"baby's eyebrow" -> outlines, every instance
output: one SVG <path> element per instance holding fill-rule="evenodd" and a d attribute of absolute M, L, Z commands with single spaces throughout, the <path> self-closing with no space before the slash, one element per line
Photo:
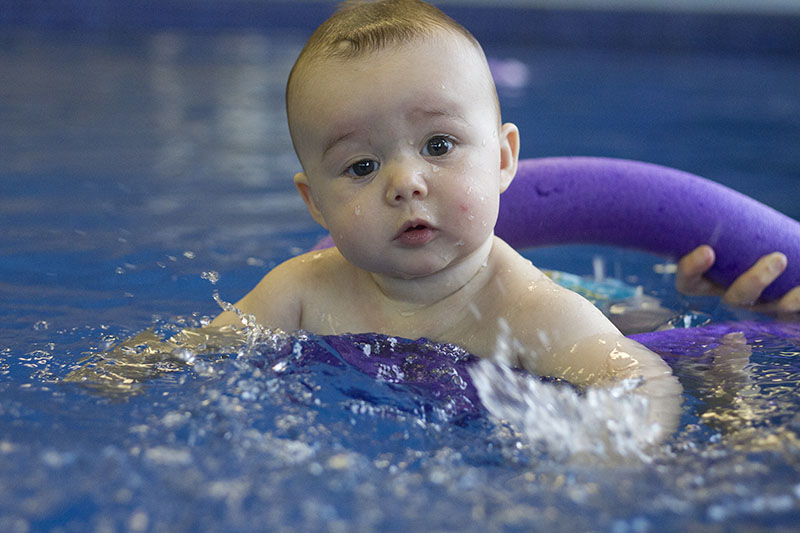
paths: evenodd
<path fill-rule="evenodd" d="M 466 127 L 470 127 L 471 125 L 462 114 L 445 109 L 437 108 L 418 108 L 411 111 L 408 116 L 416 122 L 421 122 L 427 120 L 433 120 L 441 118 L 455 121 Z M 324 143 L 323 147 L 322 158 L 326 157 L 329 151 L 339 144 L 359 135 L 364 133 L 364 129 L 356 127 L 357 128 L 344 130 L 344 133 L 340 133 L 341 129 L 336 129 L 329 140 Z"/>
<path fill-rule="evenodd" d="M 442 118 L 455 120 L 467 126 L 470 125 L 463 115 L 459 113 L 440 109 L 436 109 L 420 108 L 413 113 L 423 119 L 431 119 Z"/>
<path fill-rule="evenodd" d="M 335 147 L 335 146 L 360 133 L 361 130 L 354 129 L 346 132 L 342 134 L 335 134 L 324 144 L 323 157 L 325 157 L 329 151 Z"/>

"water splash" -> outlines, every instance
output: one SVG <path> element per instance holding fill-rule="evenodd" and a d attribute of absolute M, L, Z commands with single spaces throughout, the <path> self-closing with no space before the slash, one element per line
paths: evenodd
<path fill-rule="evenodd" d="M 482 403 L 492 415 L 511 424 L 521 433 L 526 443 L 538 451 L 558 461 L 583 460 L 625 461 L 633 459 L 648 463 L 653 459 L 648 450 L 656 440 L 660 432 L 658 425 L 648 422 L 648 400 L 642 396 L 632 392 L 642 384 L 637 380 L 625 380 L 610 388 L 589 388 L 584 394 L 569 385 L 545 383 L 527 374 L 519 372 L 506 365 L 482 359 L 478 364 L 470 368 L 469 372 Z"/>
<path fill-rule="evenodd" d="M 243 327 L 241 331 L 246 337 L 246 342 L 244 347 L 239 351 L 240 355 L 253 353 L 260 340 L 267 335 L 267 330 L 259 324 L 254 315 L 245 313 L 241 310 L 229 302 L 222 300 L 218 291 L 214 291 L 212 296 L 215 301 L 224 311 L 233 312 L 239 319 Z"/>
<path fill-rule="evenodd" d="M 657 442 L 661 432 L 660 426 L 649 421 L 649 402 L 644 396 L 633 392 L 644 383 L 641 379 L 623 380 L 608 388 L 590 388 L 582 392 L 567 383 L 547 383 L 536 377 L 512 368 L 513 364 L 526 349 L 513 335 L 507 322 L 501 319 L 498 323 L 498 332 L 493 360 L 482 360 L 468 370 L 482 403 L 493 416 L 510 423 L 522 434 L 526 442 L 546 455 L 559 460 L 585 459 L 618 460 L 637 459 L 644 462 L 653 461 L 648 450 Z M 545 332 L 541 332 L 543 345 L 549 344 Z"/>
<path fill-rule="evenodd" d="M 209 272 L 204 272 L 201 274 L 201 278 L 207 280 L 213 285 L 214 285 L 219 282 L 220 277 L 218 272 L 214 271 L 207 271 Z"/>

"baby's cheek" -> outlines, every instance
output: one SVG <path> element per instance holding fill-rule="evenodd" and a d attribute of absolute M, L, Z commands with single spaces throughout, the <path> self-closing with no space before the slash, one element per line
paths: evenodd
<path fill-rule="evenodd" d="M 466 199 L 459 202 L 458 205 L 459 212 L 461 216 L 461 220 L 466 224 L 471 224 L 480 214 L 480 209 L 475 209 L 477 207 L 472 199 Z"/>

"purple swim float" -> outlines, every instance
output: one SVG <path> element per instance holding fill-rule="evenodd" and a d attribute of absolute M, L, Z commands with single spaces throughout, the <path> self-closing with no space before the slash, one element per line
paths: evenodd
<path fill-rule="evenodd" d="M 753 199 L 724 186 L 692 174 L 654 164 L 618 159 L 583 157 L 559 157 L 521 160 L 516 178 L 501 198 L 496 234 L 515 248 L 571 243 L 602 244 L 633 248 L 673 258 L 679 258 L 703 243 L 715 248 L 717 260 L 707 275 L 713 280 L 727 285 L 765 254 L 779 250 L 788 256 L 788 269 L 761 295 L 764 300 L 776 299 L 793 287 L 800 285 L 800 223 Z M 668 359 L 685 356 L 700 356 L 721 343 L 724 336 L 736 332 L 742 332 L 749 343 L 768 338 L 800 341 L 800 322 L 787 323 L 747 321 L 629 335 Z M 341 357 L 366 374 L 380 377 L 359 347 L 365 340 L 346 337 L 331 342 Z M 417 358 L 415 363 L 433 368 L 441 363 L 435 349 L 429 359 Z M 464 381 L 469 383 L 469 376 L 460 367 L 470 360 L 459 359 L 455 365 Z M 314 248 L 333 246 L 328 236 Z M 403 342 L 403 347 L 420 343 L 431 345 L 424 340 Z M 404 356 L 383 351 L 381 357 Z M 428 386 L 442 387 L 441 381 Z M 475 401 L 469 394 L 468 404 Z"/>
<path fill-rule="evenodd" d="M 602 244 L 634 248 L 673 258 L 681 257 L 701 244 L 710 244 L 716 251 L 716 263 L 708 273 L 709 279 L 728 285 L 762 256 L 775 251 L 782 251 L 789 258 L 787 270 L 763 292 L 762 299 L 772 301 L 800 283 L 800 222 L 793 219 L 749 197 L 717 183 L 679 170 L 647 163 L 609 158 L 558 157 L 521 160 L 515 180 L 501 197 L 500 210 L 496 231 L 497 235 L 516 248 L 573 243 Z"/>

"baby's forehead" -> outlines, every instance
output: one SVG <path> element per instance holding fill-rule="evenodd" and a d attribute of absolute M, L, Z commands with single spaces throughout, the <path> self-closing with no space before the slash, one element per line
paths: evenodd
<path fill-rule="evenodd" d="M 454 64 L 464 66 L 454 71 L 448 68 L 448 76 L 455 76 L 463 80 L 463 84 L 471 86 L 482 85 L 488 90 L 487 96 L 496 100 L 497 96 L 488 63 L 481 49 L 462 36 L 445 33 L 448 42 L 447 46 L 442 46 L 442 37 L 430 38 L 420 38 L 394 45 L 389 45 L 373 50 L 363 50 L 356 54 L 316 53 L 298 61 L 287 89 L 287 105 L 291 108 L 296 97 L 307 97 L 325 92 L 325 78 L 330 79 L 331 75 L 345 78 L 352 76 L 352 83 L 369 83 L 370 67 L 375 64 L 394 65 L 401 72 L 408 72 L 410 76 L 418 75 L 426 76 L 425 70 L 428 63 L 425 56 L 430 53 L 431 59 L 450 61 Z M 423 55 L 420 59 L 409 65 L 407 61 L 395 61 L 393 55 L 407 50 L 412 50 Z M 465 54 L 471 56 L 473 60 L 465 60 Z"/>
<path fill-rule="evenodd" d="M 448 76 L 458 76 L 462 81 L 455 83 L 464 87 L 483 87 L 487 98 L 494 109 L 499 125 L 500 119 L 499 102 L 487 61 L 480 46 L 462 35 L 446 30 L 442 30 L 430 35 L 421 36 L 401 42 L 355 53 L 341 54 L 327 48 L 301 57 L 292 74 L 287 91 L 287 109 L 290 131 L 294 137 L 297 132 L 299 114 L 305 118 L 301 121 L 308 126 L 315 126 L 308 122 L 309 117 L 303 112 L 310 99 L 314 101 L 326 100 L 330 94 L 326 89 L 330 76 L 346 78 L 353 75 L 353 83 L 359 83 L 358 76 L 369 72 L 371 62 L 381 62 L 381 66 L 395 64 L 392 54 L 410 50 L 423 55 L 409 66 L 408 61 L 397 61 L 396 65 L 405 65 L 402 70 L 410 72 L 409 78 L 419 75 L 424 76 L 425 55 L 430 53 L 440 60 L 455 65 L 463 65 L 463 68 L 448 69 Z M 338 91 L 336 98 L 348 99 L 350 95 L 346 92 Z M 388 94 L 390 98 L 403 96 L 401 92 Z M 449 99 L 457 99 L 457 95 L 449 94 Z M 452 93 L 448 82 L 447 92 Z M 318 126 L 320 122 L 310 119 Z M 412 68 L 418 72 L 411 73 Z"/>
<path fill-rule="evenodd" d="M 314 78 L 315 74 L 332 66 L 343 67 L 360 63 L 390 60 L 391 54 L 406 49 L 413 49 L 430 45 L 430 53 L 440 56 L 447 54 L 455 56 L 465 52 L 475 57 L 484 65 L 485 69 L 464 68 L 461 72 L 463 76 L 471 78 L 486 75 L 491 76 L 483 51 L 478 43 L 471 41 L 465 36 L 448 29 L 440 29 L 430 33 L 422 34 L 403 40 L 391 40 L 372 47 L 363 47 L 356 50 L 345 39 L 310 51 L 299 58 L 292 73 L 287 92 L 292 92 L 301 88 Z M 442 42 L 454 46 L 441 46 Z"/>

